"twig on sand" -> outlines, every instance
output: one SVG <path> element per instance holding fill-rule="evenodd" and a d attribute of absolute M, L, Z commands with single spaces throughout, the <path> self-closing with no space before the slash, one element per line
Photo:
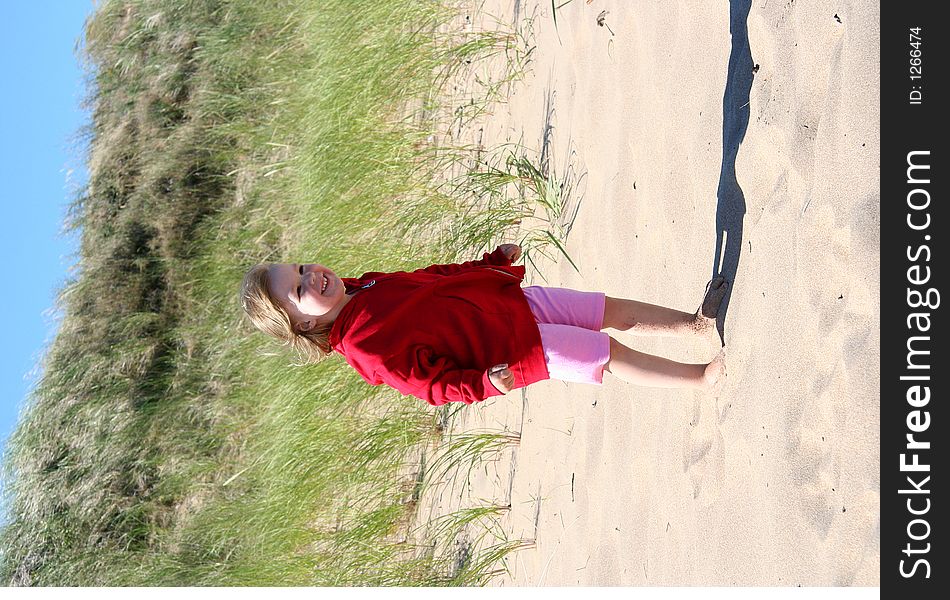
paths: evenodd
<path fill-rule="evenodd" d="M 609 11 L 605 10 L 598 15 L 597 20 L 597 24 L 602 27 L 606 27 L 613 37 L 615 34 L 611 28 L 607 25 L 605 20 L 607 15 Z"/>
<path fill-rule="evenodd" d="M 552 15 L 556 32 L 558 39 L 560 45 L 562 42 L 559 35 L 559 31 L 557 21 L 557 11 L 560 6 L 564 6 L 567 2 L 559 6 L 555 6 L 555 0 L 551 0 L 552 11 Z M 573 0 L 568 0 L 569 2 Z"/>
<path fill-rule="evenodd" d="M 801 214 L 802 216 L 805 213 L 812 199 L 810 195 L 806 201 L 802 209 Z"/>

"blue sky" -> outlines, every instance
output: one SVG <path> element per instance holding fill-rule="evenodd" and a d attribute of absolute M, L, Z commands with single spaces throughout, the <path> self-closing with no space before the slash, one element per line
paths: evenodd
<path fill-rule="evenodd" d="M 2 296 L 3 331 L 0 358 L 0 442 L 4 447 L 34 379 L 27 378 L 59 324 L 49 312 L 74 260 L 76 241 L 61 234 L 66 207 L 86 180 L 83 149 L 78 138 L 80 128 L 89 121 L 80 106 L 84 96 L 83 74 L 76 50 L 85 19 L 94 10 L 91 0 L 4 2 L 0 38 L 3 81 L 0 112 L 0 153 L 0 220 L 4 230 L 0 236 L 0 256 L 4 257 L 6 291 Z"/>

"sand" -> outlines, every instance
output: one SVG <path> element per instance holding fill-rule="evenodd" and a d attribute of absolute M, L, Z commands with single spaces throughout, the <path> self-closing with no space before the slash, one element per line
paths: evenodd
<path fill-rule="evenodd" d="M 692 311 L 698 306 L 707 280 L 719 270 L 733 283 L 721 323 L 729 377 L 718 395 L 635 387 L 606 375 L 603 387 L 546 381 L 458 412 L 452 429 L 520 431 L 522 441 L 465 480 L 452 482 L 422 502 L 421 519 L 464 506 L 511 505 L 496 524 L 509 540 L 525 540 L 524 548 L 509 554 L 490 586 L 879 585 L 879 8 L 871 1 L 650 2 L 629 0 L 575 0 L 558 10 L 556 29 L 549 0 L 472 2 L 471 27 L 492 27 L 489 14 L 510 25 L 533 15 L 534 52 L 527 78 L 513 86 L 507 102 L 464 132 L 487 148 L 512 140 L 546 153 L 556 173 L 574 169 L 577 215 L 565 246 L 581 273 L 564 260 L 543 262 L 527 283 L 593 290 Z M 644 338 L 609 332 L 638 350 L 688 362 L 708 362 L 719 349 L 719 339 Z"/>

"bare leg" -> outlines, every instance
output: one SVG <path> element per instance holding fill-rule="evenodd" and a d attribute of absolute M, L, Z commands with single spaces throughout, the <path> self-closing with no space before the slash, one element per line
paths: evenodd
<path fill-rule="evenodd" d="M 626 382 L 643 386 L 665 388 L 690 388 L 704 390 L 711 390 L 717 387 L 725 374 L 724 356 L 722 352 L 709 364 L 686 364 L 639 352 L 622 344 L 610 337 L 610 358 L 604 369 Z"/>
<path fill-rule="evenodd" d="M 634 300 L 606 297 L 603 324 L 603 328 L 611 328 L 640 335 L 677 336 L 704 334 L 715 328 L 715 320 L 721 302 L 725 294 L 727 284 L 724 278 L 718 277 L 710 282 L 701 306 L 695 313 L 688 313 L 673 309 Z"/>

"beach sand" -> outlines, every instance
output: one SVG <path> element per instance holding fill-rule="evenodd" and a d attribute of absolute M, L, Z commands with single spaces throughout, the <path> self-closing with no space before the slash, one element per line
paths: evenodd
<path fill-rule="evenodd" d="M 639 388 L 606 375 L 603 387 L 547 381 L 462 410 L 453 418 L 453 430 L 520 431 L 521 443 L 420 503 L 421 520 L 464 506 L 512 505 L 495 524 L 509 540 L 524 540 L 524 548 L 509 554 L 491 586 L 625 585 L 874 586 L 879 584 L 879 10 L 876 2 L 759 0 L 748 2 L 666 2 L 575 0 L 557 10 L 556 29 L 549 1 L 491 1 L 472 3 L 471 28 L 492 28 L 490 15 L 511 26 L 533 16 L 531 69 L 505 102 L 469 129 L 486 148 L 517 141 L 546 155 L 556 174 L 575 173 L 572 200 L 578 211 L 565 246 L 581 272 L 564 260 L 543 262 L 527 284 L 569 287 L 694 311 L 712 274 L 721 271 L 732 284 L 722 321 L 728 378 L 717 397 L 689 391 Z M 639 350 L 686 362 L 707 362 L 719 351 L 719 339 L 650 338 L 610 332 Z"/>

